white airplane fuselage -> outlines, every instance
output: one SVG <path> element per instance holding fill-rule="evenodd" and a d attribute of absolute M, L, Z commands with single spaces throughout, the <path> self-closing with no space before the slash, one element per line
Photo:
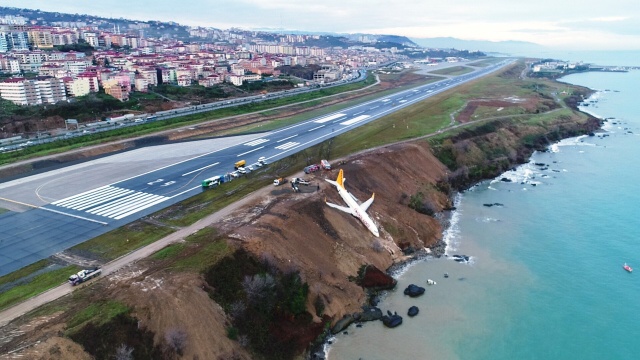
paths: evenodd
<path fill-rule="evenodd" d="M 361 205 L 358 204 L 354 196 L 345 189 L 344 185 L 343 170 L 340 170 L 337 181 L 326 180 L 336 186 L 339 194 L 348 207 L 344 207 L 333 204 L 327 202 L 327 205 L 338 209 L 350 213 L 361 221 L 369 231 L 373 233 L 377 237 L 379 237 L 379 232 L 374 222 L 366 212 L 366 210 L 371 204 L 373 202 L 374 196 L 366 202 Z"/>

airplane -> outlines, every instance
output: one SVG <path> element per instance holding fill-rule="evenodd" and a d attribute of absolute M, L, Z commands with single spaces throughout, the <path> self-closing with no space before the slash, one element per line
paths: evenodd
<path fill-rule="evenodd" d="M 326 181 L 336 186 L 339 194 L 348 206 L 348 207 L 341 206 L 327 202 L 325 199 L 327 205 L 350 214 L 359 219 L 365 226 L 370 231 L 377 237 L 379 237 L 379 232 L 375 224 L 366 212 L 366 211 L 374 200 L 375 194 L 373 194 L 371 198 L 365 202 L 359 205 L 357 199 L 345 189 L 344 184 L 346 180 L 343 176 L 343 170 L 341 169 L 336 180 L 335 181 L 326 179 Z"/>

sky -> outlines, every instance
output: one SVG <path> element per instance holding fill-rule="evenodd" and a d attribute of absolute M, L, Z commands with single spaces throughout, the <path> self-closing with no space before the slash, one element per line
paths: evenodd
<path fill-rule="evenodd" d="M 1 0 L 0 6 L 25 7 L 47 11 L 86 14 L 117 18 L 123 17 L 128 19 L 174 21 L 185 25 L 214 27 L 224 29 L 235 27 L 246 29 L 281 29 L 320 32 L 388 34 L 408 36 L 412 38 L 453 37 L 466 40 L 504 41 L 509 40 L 525 41 L 565 50 L 640 50 L 640 0 L 547 0 L 525 1 L 501 0 L 308 0 L 137 0 L 133 1 L 115 0 L 88 1 L 84 0 Z"/>

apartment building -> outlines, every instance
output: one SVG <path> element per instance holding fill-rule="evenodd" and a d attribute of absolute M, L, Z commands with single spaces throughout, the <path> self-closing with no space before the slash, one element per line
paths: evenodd
<path fill-rule="evenodd" d="M 89 94 L 91 91 L 92 86 L 90 78 L 79 78 L 65 77 L 63 79 L 68 96 L 73 97 L 83 96 Z"/>
<path fill-rule="evenodd" d="M 121 101 L 128 101 L 129 99 L 130 87 L 125 86 L 118 83 L 118 80 L 114 79 L 110 79 L 103 82 L 103 86 L 106 94 L 110 95 L 115 98 Z"/>
<path fill-rule="evenodd" d="M 0 97 L 19 105 L 37 105 L 45 103 L 54 103 L 66 100 L 66 95 L 64 82 L 60 79 L 49 77 L 36 77 L 35 79 L 15 78 L 7 79 L 0 83 Z"/>

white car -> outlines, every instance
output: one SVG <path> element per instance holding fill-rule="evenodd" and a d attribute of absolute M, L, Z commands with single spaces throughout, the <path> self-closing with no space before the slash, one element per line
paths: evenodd
<path fill-rule="evenodd" d="M 242 174 L 246 174 L 247 172 L 247 170 L 243 167 L 239 167 L 237 170 L 238 173 Z"/>
<path fill-rule="evenodd" d="M 249 171 L 253 171 L 254 169 L 253 165 L 250 165 L 246 167 L 246 170 Z"/>

